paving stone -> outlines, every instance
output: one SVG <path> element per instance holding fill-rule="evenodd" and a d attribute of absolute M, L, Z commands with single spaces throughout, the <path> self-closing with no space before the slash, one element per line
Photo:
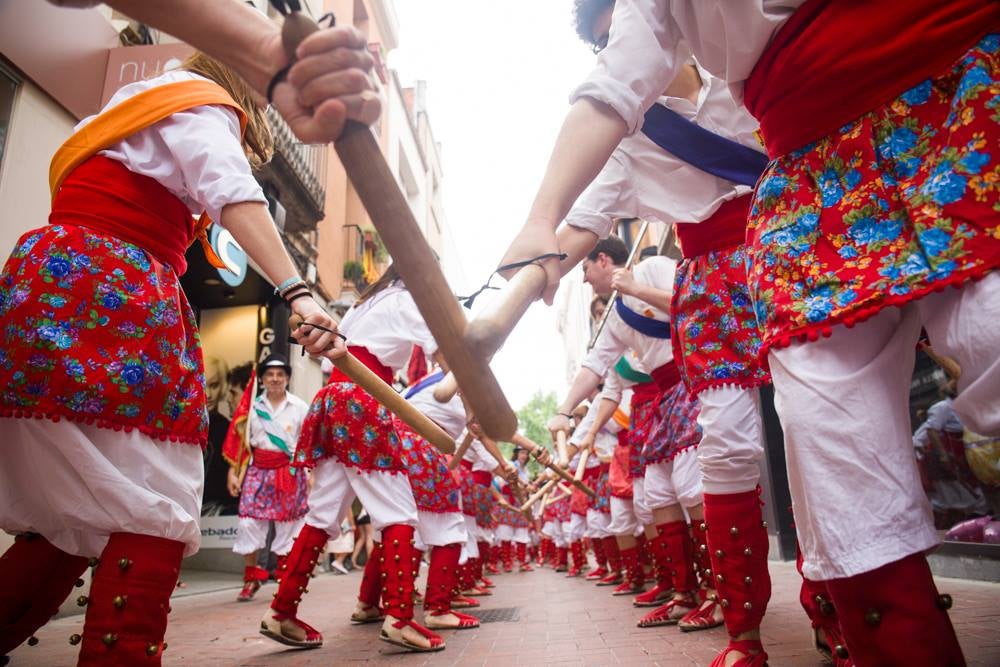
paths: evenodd
<path fill-rule="evenodd" d="M 547 569 L 529 573 L 497 576 L 495 595 L 481 598 L 482 610 L 518 607 L 518 621 L 486 623 L 478 629 L 444 633 L 449 647 L 440 654 L 408 654 L 378 640 L 378 625 L 352 626 L 348 621 L 361 577 L 321 575 L 314 579 L 302 606 L 302 617 L 323 632 L 327 641 L 321 649 L 306 651 L 287 650 L 257 633 L 257 625 L 276 587 L 269 583 L 251 603 L 235 603 L 238 580 L 221 578 L 211 592 L 174 597 L 167 639 L 169 646 L 163 661 L 165 667 L 192 665 L 208 667 L 303 667 L 358 664 L 409 667 L 544 665 L 662 665 L 666 667 L 706 666 L 727 642 L 724 628 L 685 634 L 672 627 L 638 629 L 634 623 L 649 610 L 632 607 L 630 597 L 612 597 L 608 588 L 599 588 L 581 579 L 568 579 Z M 762 631 L 772 667 L 821 667 L 822 661 L 811 649 L 809 624 L 798 603 L 799 579 L 792 563 L 770 563 L 774 590 Z M 952 579 L 938 579 L 939 588 L 955 597 L 952 615 L 970 667 L 993 667 L 1000 664 L 1000 585 Z M 82 629 L 83 616 L 58 618 L 38 632 L 38 646 L 23 646 L 11 654 L 11 667 L 70 667 L 75 664 L 76 650 L 66 639 Z M 216 590 L 232 583 L 230 590 Z"/>

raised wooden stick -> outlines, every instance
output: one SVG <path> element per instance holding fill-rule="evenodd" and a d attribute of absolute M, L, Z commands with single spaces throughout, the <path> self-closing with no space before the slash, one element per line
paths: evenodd
<path fill-rule="evenodd" d="M 388 384 L 350 353 L 330 361 L 336 367 L 377 401 L 411 427 L 415 432 L 444 453 L 449 454 L 455 452 L 455 442 L 442 428 L 408 402 Z M 300 316 L 294 315 L 288 320 L 293 331 L 303 324 Z"/>
<path fill-rule="evenodd" d="M 581 481 L 574 479 L 572 475 L 556 463 L 551 462 L 545 466 L 551 470 L 562 479 L 568 482 L 588 495 L 592 497 L 596 497 L 596 493 Z M 521 434 L 516 434 L 509 440 L 514 444 L 526 449 L 537 457 L 536 452 L 540 450 L 540 446 Z"/>
<path fill-rule="evenodd" d="M 582 480 L 586 467 L 587 462 L 590 455 L 590 449 L 588 448 L 580 451 L 580 457 L 574 477 L 577 480 Z"/>
<path fill-rule="evenodd" d="M 561 462 L 568 462 L 569 458 L 567 446 L 567 435 L 565 431 L 561 430 L 556 432 L 555 444 L 558 457 Z"/>
<path fill-rule="evenodd" d="M 393 174 L 371 129 L 364 125 L 349 120 L 335 144 L 335 149 L 353 186 L 385 245 L 403 281 L 413 288 L 411 294 L 448 364 L 453 369 L 485 432 L 495 438 L 506 439 L 516 431 L 517 419 L 490 368 L 486 357 L 473 352 L 465 342 L 466 318 L 443 274 L 436 258 Z M 286 53 L 293 54 L 299 43 L 318 27 L 313 20 L 297 11 L 285 19 L 282 40 Z"/>
<path fill-rule="evenodd" d="M 556 480 L 553 479 L 544 484 L 540 489 L 530 496 L 526 502 L 520 507 L 521 512 L 529 509 L 552 488 L 556 484 Z"/>
<path fill-rule="evenodd" d="M 462 459 L 469 448 L 474 438 L 471 432 L 467 431 L 462 441 L 452 455 L 452 457 L 448 464 L 448 468 L 452 470 L 456 469 L 460 464 Z"/>

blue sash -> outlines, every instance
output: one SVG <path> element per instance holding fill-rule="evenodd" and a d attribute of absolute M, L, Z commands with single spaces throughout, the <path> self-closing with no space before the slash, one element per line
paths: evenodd
<path fill-rule="evenodd" d="M 665 150 L 688 164 L 708 173 L 735 183 L 753 187 L 769 162 L 766 155 L 701 127 L 657 102 L 647 111 L 641 131 L 651 140 Z"/>
<path fill-rule="evenodd" d="M 625 305 L 621 297 L 615 299 L 615 307 L 618 314 L 626 325 L 644 335 L 655 338 L 662 339 L 669 339 L 671 335 L 670 330 L 670 323 L 645 316 L 632 310 Z"/>
<path fill-rule="evenodd" d="M 408 400 L 426 388 L 439 382 L 444 378 L 444 371 L 438 371 L 426 377 L 415 385 L 409 388 L 403 397 Z"/>

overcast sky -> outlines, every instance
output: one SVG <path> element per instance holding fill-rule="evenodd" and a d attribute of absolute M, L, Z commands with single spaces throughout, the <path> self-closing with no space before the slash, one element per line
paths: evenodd
<path fill-rule="evenodd" d="M 460 258 L 458 268 L 449 277 L 457 294 L 468 294 L 484 282 L 524 220 L 547 161 L 556 134 L 568 107 L 568 94 L 592 67 L 594 55 L 576 36 L 572 26 L 572 0 L 395 0 L 400 29 L 400 46 L 388 60 L 406 86 L 418 79 L 427 80 L 429 116 L 435 137 L 442 145 L 444 200 L 449 232 L 444 252 Z M 534 304 L 492 364 L 512 405 L 518 409 L 536 389 L 562 391 L 565 387 L 564 348 L 555 327 L 555 310 L 538 303 Z M 489 292 L 478 299 L 487 302 Z"/>

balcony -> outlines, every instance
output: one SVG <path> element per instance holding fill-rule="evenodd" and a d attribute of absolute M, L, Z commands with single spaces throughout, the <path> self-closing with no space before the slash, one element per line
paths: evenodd
<path fill-rule="evenodd" d="M 268 107 L 266 114 L 274 136 L 275 149 L 274 156 L 269 164 L 264 166 L 258 173 L 259 180 L 270 182 L 278 192 L 280 203 L 286 209 L 285 233 L 301 233 L 313 231 L 318 221 L 324 217 L 325 190 L 327 174 L 328 148 L 324 145 L 309 145 L 299 142 L 287 124 L 273 108 Z"/>

